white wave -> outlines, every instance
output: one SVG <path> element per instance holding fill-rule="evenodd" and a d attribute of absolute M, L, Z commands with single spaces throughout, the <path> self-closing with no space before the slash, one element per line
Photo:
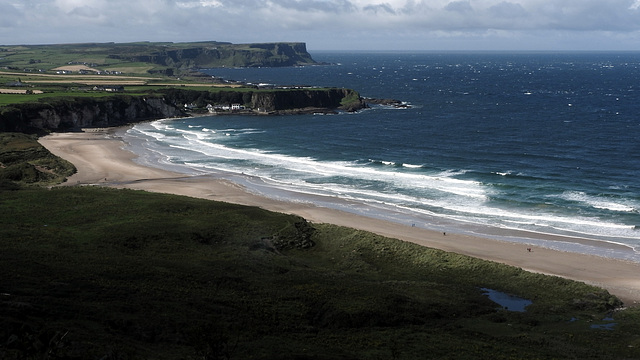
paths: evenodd
<path fill-rule="evenodd" d="M 639 211 L 638 208 L 640 204 L 633 204 L 630 200 L 622 199 L 615 200 L 608 197 L 589 195 L 584 192 L 576 191 L 568 191 L 559 196 L 559 197 L 565 200 L 572 201 L 588 205 L 594 208 L 619 212 L 629 212 L 634 213 Z"/>
<path fill-rule="evenodd" d="M 408 168 L 422 168 L 422 165 L 418 165 L 403 163 L 402 166 Z"/>
<path fill-rule="evenodd" d="M 441 177 L 449 177 L 466 174 L 469 171 L 467 170 L 457 170 L 449 169 L 451 170 L 446 170 L 442 171 L 439 175 Z"/>
<path fill-rule="evenodd" d="M 356 180 L 381 181 L 396 187 L 421 189 L 453 194 L 477 199 L 482 201 L 486 200 L 486 188 L 478 182 L 467 180 L 461 180 L 453 177 L 465 172 L 460 170 L 445 171 L 435 175 L 430 175 L 419 173 L 406 173 L 399 171 L 375 168 L 359 165 L 353 162 L 323 161 L 307 157 L 298 157 L 268 152 L 255 149 L 239 149 L 208 141 L 213 138 L 204 137 L 202 133 L 182 129 L 187 141 L 180 145 L 182 149 L 199 152 L 208 156 L 229 159 L 233 158 L 247 160 L 267 166 L 275 167 L 285 172 L 297 173 L 301 176 L 313 175 L 315 177 L 347 177 Z M 388 165 L 396 165 L 392 162 L 382 162 Z"/>
<path fill-rule="evenodd" d="M 166 134 L 150 131 L 148 131 L 138 128 L 135 131 L 149 138 L 155 139 L 158 140 L 162 140 L 166 138 Z M 134 132 L 132 128 L 131 130 L 127 131 L 131 134 Z"/>
<path fill-rule="evenodd" d="M 190 139 L 194 137 L 198 139 L 206 139 L 210 138 L 208 131 L 204 130 L 191 130 L 179 129 L 175 129 L 174 131 L 181 134 L 187 139 Z"/>
<path fill-rule="evenodd" d="M 169 124 L 171 123 L 163 120 L 159 120 L 157 121 L 151 122 L 150 125 L 154 128 L 161 131 L 169 130 L 173 130 L 175 129 L 174 127 Z"/>
<path fill-rule="evenodd" d="M 532 231 L 540 231 L 546 229 L 551 232 L 569 232 L 586 236 L 618 236 L 622 238 L 636 238 L 633 228 L 629 225 L 613 223 L 593 218 L 555 215 L 550 213 L 533 212 L 509 210 L 492 207 L 481 201 L 473 201 L 465 196 L 454 198 L 450 197 L 427 198 L 399 193 L 384 193 L 374 190 L 350 188 L 337 184 L 310 184 L 301 182 L 282 183 L 296 187 L 296 191 L 319 195 L 339 196 L 343 198 L 370 204 L 375 203 L 393 206 L 406 212 L 435 216 L 446 217 L 462 222 L 520 229 L 528 229 Z"/>
<path fill-rule="evenodd" d="M 491 226 L 533 231 L 554 234 L 562 233 L 602 240 L 609 237 L 632 239 L 638 239 L 637 231 L 631 225 L 586 217 L 567 215 L 559 215 L 531 210 L 531 212 L 524 210 L 517 211 L 502 209 L 486 206 L 448 206 L 444 208 L 457 212 L 451 218 L 461 222 L 471 222 Z"/>
<path fill-rule="evenodd" d="M 389 166 L 395 166 L 396 164 L 395 162 L 391 161 L 381 160 L 369 159 L 367 160 L 371 163 L 377 164 L 381 164 Z"/>
<path fill-rule="evenodd" d="M 493 174 L 505 177 L 511 177 L 509 176 L 518 177 L 527 177 L 529 176 L 522 172 L 515 172 L 511 170 L 506 170 L 508 171 L 501 172 L 497 171 L 491 172 Z"/>

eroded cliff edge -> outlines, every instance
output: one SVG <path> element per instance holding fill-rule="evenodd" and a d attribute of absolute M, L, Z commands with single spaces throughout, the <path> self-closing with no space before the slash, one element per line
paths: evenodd
<path fill-rule="evenodd" d="M 129 61 L 150 63 L 180 70 L 220 67 L 275 67 L 313 65 L 317 64 L 308 52 L 305 43 L 270 43 L 248 44 L 205 43 L 181 43 L 160 47 L 150 43 L 145 49 L 146 53 L 141 54 L 133 52 L 125 48 L 114 47 L 114 51 L 119 49 L 120 53 L 109 54 L 109 58 Z"/>
<path fill-rule="evenodd" d="M 197 107 L 203 107 L 207 105 L 222 104 L 226 105 L 239 104 L 247 108 L 247 112 L 259 115 L 342 110 L 347 111 L 356 111 L 367 106 L 355 90 L 336 88 L 328 89 L 303 89 L 240 91 L 227 90 L 213 91 L 202 91 L 171 89 L 138 96 L 130 95 L 116 95 L 96 98 L 88 97 L 70 97 L 49 99 L 45 101 L 17 104 L 0 108 L 0 131 L 17 132 L 65 131 L 87 127 L 103 127 L 118 126 L 142 121 L 166 118 L 190 116 L 185 110 L 185 104 L 193 104 Z"/>
<path fill-rule="evenodd" d="M 18 104 L 2 108 L 0 114 L 0 131 L 23 132 L 39 132 L 43 130 L 58 131 L 77 129 L 84 127 L 104 127 L 124 125 L 128 123 L 165 118 L 185 116 L 184 111 L 160 97 L 111 96 L 102 98 L 66 98 L 54 99 L 50 101 Z"/>

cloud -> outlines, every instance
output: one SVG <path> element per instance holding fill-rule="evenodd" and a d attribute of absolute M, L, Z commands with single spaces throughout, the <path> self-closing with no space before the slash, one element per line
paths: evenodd
<path fill-rule="evenodd" d="M 363 7 L 363 11 L 368 12 L 373 12 L 375 15 L 379 12 L 384 12 L 395 15 L 397 13 L 391 5 L 387 3 L 382 3 L 384 4 L 368 5 L 367 5 Z"/>
<path fill-rule="evenodd" d="M 467 1 L 453 1 L 447 4 L 444 8 L 444 9 L 448 11 L 466 14 L 472 13 L 473 11 L 470 1 L 466 0 Z"/>
<path fill-rule="evenodd" d="M 640 27 L 640 0 L 351 0 L 64 0 L 0 0 L 0 25 L 7 33 L 3 34 L 4 42 L 26 43 L 96 41 L 173 41 L 214 40 L 238 42 L 277 41 L 304 41 L 328 44 L 333 43 L 349 48 L 340 41 L 358 42 L 358 36 L 401 44 L 401 38 L 405 39 L 407 44 L 418 44 L 417 39 L 510 39 L 516 36 L 522 38 L 524 34 L 537 34 L 547 36 L 551 33 L 586 37 L 596 35 L 636 44 Z"/>
<path fill-rule="evenodd" d="M 488 8 L 489 13 L 496 19 L 502 19 L 517 18 L 528 17 L 530 14 L 522 5 L 514 3 L 504 1 L 499 3 Z"/>
<path fill-rule="evenodd" d="M 223 5 L 220 1 L 212 0 L 200 0 L 196 1 L 180 1 L 176 2 L 176 6 L 179 8 L 183 8 L 190 9 L 201 7 L 205 8 L 210 7 L 222 7 Z"/>

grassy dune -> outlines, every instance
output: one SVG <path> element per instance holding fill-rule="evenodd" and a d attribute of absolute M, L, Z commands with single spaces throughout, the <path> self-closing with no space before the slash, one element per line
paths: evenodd
<path fill-rule="evenodd" d="M 64 181 L 65 178 L 76 172 L 75 167 L 70 163 L 53 155 L 38 143 L 35 136 L 17 133 L 4 133 L 0 132 L 0 189 L 15 189 L 20 187 L 54 185 Z"/>
<path fill-rule="evenodd" d="M 601 359 L 640 358 L 640 315 L 637 308 L 612 312 L 619 301 L 603 290 L 574 281 L 526 272 L 517 268 L 427 248 L 357 230 L 325 224 L 311 224 L 301 218 L 238 205 L 169 195 L 94 187 L 30 188 L 7 190 L 0 193 L 0 358 L 133 359 L 530 359 Z M 482 294 L 483 287 L 514 294 L 534 301 L 524 313 L 505 311 Z M 615 324 L 610 330 L 596 329 L 591 325 L 606 324 L 606 316 L 613 316 Z"/>

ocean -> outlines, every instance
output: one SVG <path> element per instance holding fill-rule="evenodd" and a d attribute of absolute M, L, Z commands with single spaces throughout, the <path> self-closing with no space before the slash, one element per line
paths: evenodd
<path fill-rule="evenodd" d="M 235 181 L 256 193 L 290 201 L 303 201 L 369 216 L 450 233 L 464 233 L 558 249 L 640 261 L 640 53 L 537 53 L 312 52 L 313 59 L 333 65 L 284 68 L 210 69 L 205 72 L 216 77 L 258 84 L 325 86 L 355 88 L 363 97 L 399 99 L 408 105 L 407 109 L 375 105 L 361 112 L 330 115 L 245 116 L 213 116 L 162 120 L 134 125 L 124 136 L 143 163 L 193 174 L 212 174 Z M 560 240 L 547 240 L 516 231 L 592 239 L 604 245 L 613 243 L 626 246 L 629 250 Z"/>

